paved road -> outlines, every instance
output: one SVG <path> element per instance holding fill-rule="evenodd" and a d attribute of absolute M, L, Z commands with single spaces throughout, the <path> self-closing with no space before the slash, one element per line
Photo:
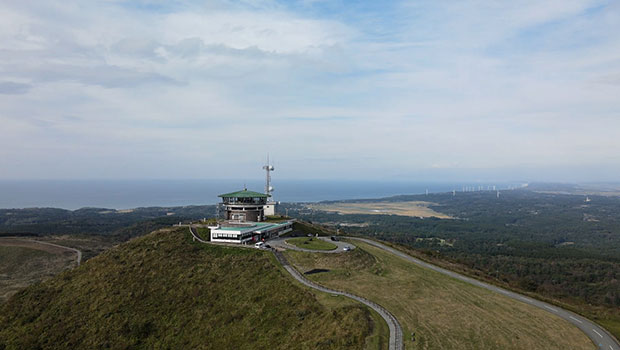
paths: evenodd
<path fill-rule="evenodd" d="M 371 301 L 347 292 L 329 289 L 312 282 L 306 278 L 290 265 L 282 253 L 278 251 L 274 251 L 274 254 L 278 260 L 289 273 L 297 280 L 308 287 L 327 293 L 345 296 L 362 303 L 373 309 L 385 320 L 388 325 L 389 331 L 389 350 L 404 350 L 402 333 L 402 329 L 396 318 L 388 311 L 379 305 Z M 324 253 L 326 251 L 319 251 Z"/>
<path fill-rule="evenodd" d="M 378 242 L 362 238 L 347 237 L 351 239 L 361 241 L 382 249 L 418 265 L 469 283 L 491 291 L 499 293 L 511 298 L 539 308 L 552 313 L 562 318 L 576 326 L 580 329 L 597 345 L 599 349 L 608 350 L 620 350 L 620 344 L 605 330 L 601 327 L 585 318 L 574 313 L 544 302 L 524 296 L 502 288 L 476 280 L 422 261 L 395 249 L 387 246 Z"/>
<path fill-rule="evenodd" d="M 340 253 L 344 252 L 344 247 L 349 247 L 351 250 L 356 248 L 355 246 L 346 242 L 338 241 L 331 241 L 331 239 L 327 237 L 318 237 L 320 239 L 330 243 L 335 244 L 338 248 L 331 250 L 316 250 L 300 248 L 294 245 L 287 243 L 286 240 L 295 237 L 281 237 L 268 240 L 267 242 L 270 246 L 299 251 L 313 252 L 318 253 Z M 317 239 L 317 236 L 312 238 Z"/>
<path fill-rule="evenodd" d="M 82 258 L 82 253 L 80 250 L 73 248 L 46 242 L 34 240 L 30 240 L 37 243 L 56 247 L 61 248 L 75 252 L 77 255 L 76 260 L 77 266 L 80 266 Z"/>
<path fill-rule="evenodd" d="M 212 243 L 208 241 L 206 241 L 202 239 L 194 232 L 194 228 L 191 225 L 187 227 L 189 227 L 189 231 L 193 237 L 193 240 L 196 241 L 196 240 L 202 243 Z"/>

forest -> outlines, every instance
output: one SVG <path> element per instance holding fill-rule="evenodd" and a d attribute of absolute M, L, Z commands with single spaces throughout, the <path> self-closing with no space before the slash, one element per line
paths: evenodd
<path fill-rule="evenodd" d="M 148 233 L 160 228 L 170 226 L 175 223 L 214 217 L 216 208 L 213 204 L 204 206 L 165 207 L 149 207 L 126 210 L 118 210 L 102 208 L 84 208 L 72 211 L 63 209 L 51 208 L 0 209 L 0 236 L 38 236 L 68 234 L 73 235 L 100 235 L 109 237 L 114 240 L 122 241 Z"/>

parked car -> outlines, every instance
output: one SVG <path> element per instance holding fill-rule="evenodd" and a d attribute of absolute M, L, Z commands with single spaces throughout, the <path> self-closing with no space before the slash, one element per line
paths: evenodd
<path fill-rule="evenodd" d="M 338 237 L 334 236 L 332 236 L 330 237 L 332 241 L 339 241 Z"/>
<path fill-rule="evenodd" d="M 255 248 L 264 248 L 265 244 L 264 242 L 259 242 L 255 243 Z"/>
<path fill-rule="evenodd" d="M 348 246 L 346 246 L 342 249 L 345 251 L 349 251 L 352 249 Z"/>

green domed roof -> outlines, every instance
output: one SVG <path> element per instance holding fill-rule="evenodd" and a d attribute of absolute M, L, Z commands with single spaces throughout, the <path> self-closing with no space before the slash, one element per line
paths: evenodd
<path fill-rule="evenodd" d="M 251 191 L 249 191 L 246 189 L 240 191 L 224 194 L 219 195 L 218 197 L 225 198 L 267 198 L 268 196 L 267 194 Z"/>

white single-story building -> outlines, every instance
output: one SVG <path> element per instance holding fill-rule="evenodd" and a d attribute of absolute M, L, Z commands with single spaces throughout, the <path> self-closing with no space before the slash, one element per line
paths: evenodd
<path fill-rule="evenodd" d="M 285 221 L 287 222 L 275 223 L 256 222 L 238 223 L 230 223 L 214 226 L 209 226 L 210 232 L 210 241 L 215 242 L 233 243 L 246 244 L 261 241 L 269 238 L 276 237 L 288 232 L 292 231 L 293 221 Z"/>

